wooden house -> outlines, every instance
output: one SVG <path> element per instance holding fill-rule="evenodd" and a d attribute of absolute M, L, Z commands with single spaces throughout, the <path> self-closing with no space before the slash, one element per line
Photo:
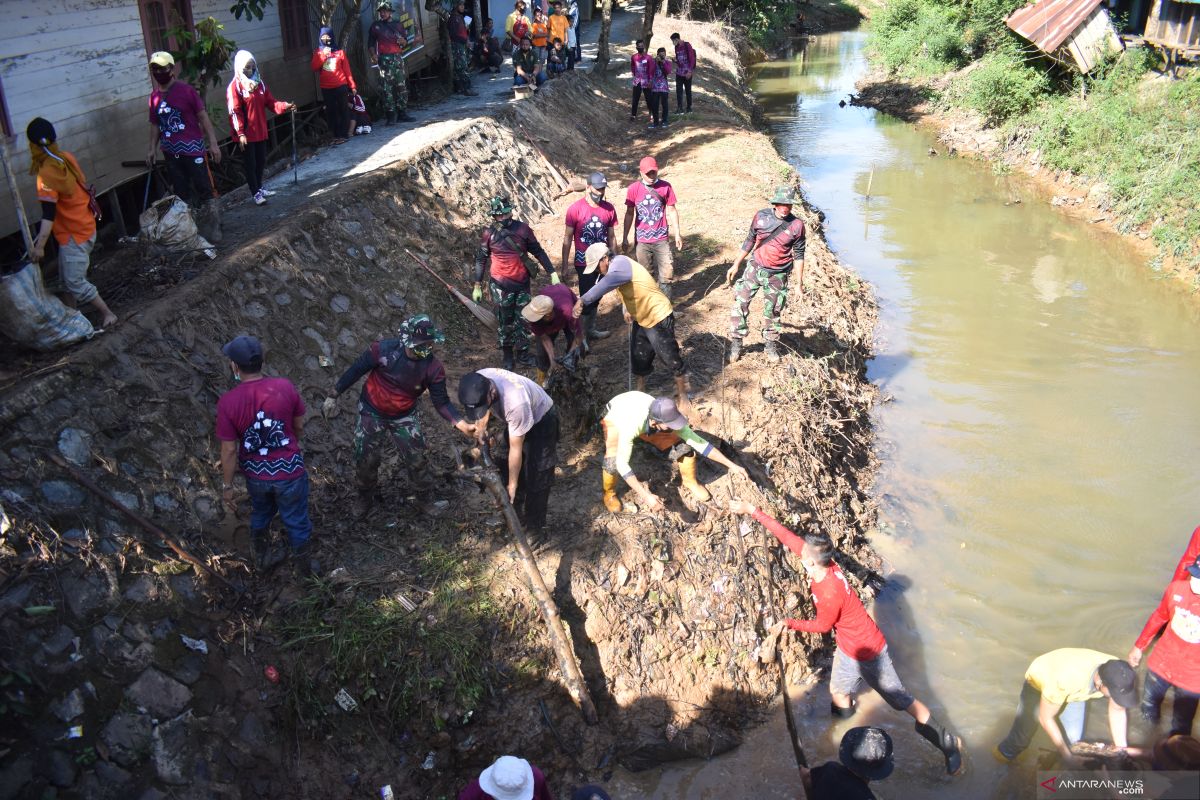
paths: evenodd
<path fill-rule="evenodd" d="M 265 6 L 263 19 L 233 18 L 230 0 L 0 0 L 0 132 L 7 137 L 9 155 L 31 223 L 39 219 L 32 178 L 26 174 L 30 160 L 24 130 L 31 119 L 40 115 L 54 123 L 63 147 L 76 155 L 87 176 L 101 195 L 145 176 L 144 167 L 122 167 L 122 162 L 143 161 L 151 143 L 147 106 L 151 84 L 147 65 L 149 53 L 170 48 L 166 33 L 181 20 L 188 25 L 211 16 L 224 25 L 224 35 L 255 55 L 265 81 L 276 96 L 303 106 L 320 100 L 316 79 L 309 66 L 318 27 L 306 0 L 276 0 Z M 410 63 L 410 72 L 425 65 L 438 54 L 437 17 L 423 9 L 420 0 L 393 0 L 398 13 L 411 13 L 427 34 Z M 208 90 L 204 99 L 219 137 L 228 135 L 228 122 L 224 107 L 224 86 Z M 14 204 L 6 190 L 0 193 L 0 238 L 19 230 Z M 373 12 L 373 1 L 364 0 L 363 37 Z"/>
<path fill-rule="evenodd" d="M 1200 56 L 1200 2 L 1189 0 L 1154 0 L 1153 8 L 1147 20 L 1144 35 L 1146 43 L 1160 50 L 1165 54 L 1168 68 L 1173 72 L 1178 61 L 1182 59 L 1194 59 Z"/>
<path fill-rule="evenodd" d="M 1122 45 L 1101 0 L 1040 0 L 1015 11 L 1005 20 L 1008 27 L 1057 61 L 1075 66 L 1084 73 L 1091 71 L 1106 53 L 1122 50 Z"/>

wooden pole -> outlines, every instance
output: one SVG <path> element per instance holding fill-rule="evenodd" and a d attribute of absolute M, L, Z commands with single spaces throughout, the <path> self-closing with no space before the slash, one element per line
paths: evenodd
<path fill-rule="evenodd" d="M 874 169 L 874 165 L 873 163 L 870 170 L 868 184 L 866 192 L 866 200 L 870 200 L 871 194 L 873 181 Z"/>
<path fill-rule="evenodd" d="M 85 474 L 54 451 L 46 451 L 47 458 L 70 474 L 73 479 L 82 485 L 104 502 L 127 517 L 151 535 L 161 540 L 183 560 L 215 578 L 231 590 L 238 591 L 229 581 L 188 551 L 172 536 L 136 512 L 121 504 Z"/>
<path fill-rule="evenodd" d="M 2 161 L 7 183 L 13 200 L 26 249 L 28 255 L 32 258 L 33 246 L 33 241 L 30 228 L 14 173 L 11 168 L 9 151 L 6 137 L 0 136 L 0 161 Z"/>
<path fill-rule="evenodd" d="M 507 488 L 493 462 L 487 448 L 482 446 L 483 469 L 468 473 L 474 479 L 478 479 L 499 505 L 506 522 L 533 595 L 545 622 L 552 646 L 556 654 L 567 690 L 579 708 L 587 725 L 595 725 L 598 720 L 597 713 L 574 653 L 565 633 L 565 626 L 550 592 L 539 570 L 521 524 L 508 496 Z"/>

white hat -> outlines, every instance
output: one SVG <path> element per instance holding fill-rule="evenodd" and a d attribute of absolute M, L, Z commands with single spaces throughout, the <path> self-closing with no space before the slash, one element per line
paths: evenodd
<path fill-rule="evenodd" d="M 606 243 L 594 243 L 589 245 L 585 252 L 585 265 L 584 274 L 591 274 L 597 270 L 600 260 L 611 255 Z"/>
<path fill-rule="evenodd" d="M 527 760 L 507 755 L 499 758 L 481 773 L 479 778 L 480 788 L 497 800 L 532 800 L 534 793 L 534 780 L 532 768 Z"/>

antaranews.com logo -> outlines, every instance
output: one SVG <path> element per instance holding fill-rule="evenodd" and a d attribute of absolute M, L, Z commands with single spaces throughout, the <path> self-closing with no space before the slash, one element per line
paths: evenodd
<path fill-rule="evenodd" d="M 1200 795 L 1200 772 L 1173 771 L 1169 772 L 1107 771 L 1066 771 L 1062 772 L 1038 772 L 1037 800 L 1110 800 L 1114 798 L 1143 798 L 1147 800 L 1196 800 Z"/>

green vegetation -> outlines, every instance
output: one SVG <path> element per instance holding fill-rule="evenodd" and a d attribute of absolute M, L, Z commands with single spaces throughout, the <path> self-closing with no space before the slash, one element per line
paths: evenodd
<path fill-rule="evenodd" d="M 397 591 L 367 600 L 353 588 L 314 581 L 305 597 L 281 614 L 274 633 L 282 640 L 281 650 L 291 657 L 285 673 L 288 712 L 294 724 L 317 732 L 321 721 L 333 708 L 333 698 L 343 687 L 360 703 L 359 713 L 377 714 L 395 724 L 423 713 L 434 727 L 441 729 L 451 711 L 470 713 L 482 699 L 488 680 L 491 660 L 486 632 L 491 627 L 496 609 L 487 589 L 487 580 L 462 557 L 433 546 L 420 557 L 421 575 L 432 594 L 426 595 L 418 590 L 403 593 L 419 604 L 413 612 L 406 609 Z"/>
<path fill-rule="evenodd" d="M 872 59 L 891 74 L 920 83 L 939 78 L 935 99 L 945 107 L 975 110 L 991 125 L 1001 129 L 1004 141 L 1038 151 L 1042 165 L 1080 175 L 1106 185 L 1119 228 L 1127 232 L 1149 222 L 1162 253 L 1176 258 L 1193 269 L 1200 269 L 1200 158 L 1200 76 L 1194 71 L 1178 81 L 1167 81 L 1154 74 L 1154 55 L 1141 48 L 1114 55 L 1086 76 L 1053 61 L 1007 29 L 1002 20 L 1024 0 L 891 0 L 872 17 L 869 47 Z"/>

